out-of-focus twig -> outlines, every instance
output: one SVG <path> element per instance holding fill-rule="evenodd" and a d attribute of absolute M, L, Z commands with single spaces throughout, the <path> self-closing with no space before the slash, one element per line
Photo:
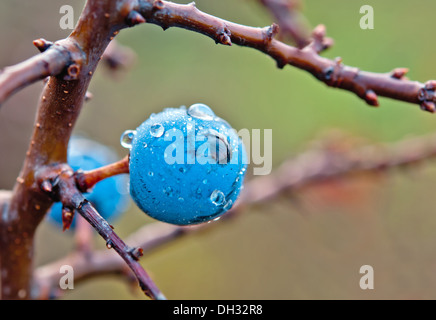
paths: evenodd
<path fill-rule="evenodd" d="M 267 202 L 282 194 L 307 186 L 328 180 L 354 175 L 386 172 L 393 169 L 407 167 L 436 157 L 436 135 L 430 135 L 401 141 L 390 144 L 370 145 L 348 150 L 338 150 L 334 148 L 324 147 L 312 148 L 286 161 L 270 175 L 257 177 L 247 182 L 241 196 L 230 211 L 224 215 L 220 221 L 187 227 L 177 226 L 159 222 L 152 223 L 144 226 L 126 239 L 129 244 L 143 248 L 143 254 L 186 235 L 220 225 L 222 221 L 226 221 L 235 217 L 244 212 L 245 207 Z M 95 276 L 111 274 L 126 275 L 125 265 L 119 257 L 110 252 L 99 250 L 89 252 L 89 258 L 85 259 L 83 254 L 75 251 L 66 257 L 37 269 L 35 273 L 36 285 L 40 287 L 39 292 L 45 292 L 50 288 L 51 295 L 62 294 L 62 292 L 56 291 L 59 277 L 59 267 L 64 264 L 68 264 L 74 267 L 76 282 Z"/>
<path fill-rule="evenodd" d="M 125 69 L 129 68 L 136 60 L 136 55 L 132 49 L 126 46 L 122 45 L 114 39 L 108 46 L 104 52 L 102 56 L 102 62 L 112 70 Z"/>
<path fill-rule="evenodd" d="M 284 36 L 289 36 L 295 43 L 298 48 L 303 48 L 310 43 L 310 28 L 308 23 L 304 17 L 300 12 L 301 3 L 297 0 L 259 0 L 271 13 L 280 27 L 280 34 Z"/>

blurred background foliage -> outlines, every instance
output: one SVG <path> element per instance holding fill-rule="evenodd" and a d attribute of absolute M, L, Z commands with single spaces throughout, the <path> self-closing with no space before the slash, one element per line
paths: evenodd
<path fill-rule="evenodd" d="M 184 238 L 156 250 L 142 259 L 144 265 L 169 299 L 375 299 L 436 298 L 436 218 L 433 205 L 436 167 L 431 163 L 402 172 L 394 172 L 382 179 L 345 180 L 301 191 L 291 199 L 285 197 L 255 208 L 249 208 L 243 215 L 229 223 L 223 223 L 212 230 Z M 432 132 L 436 121 L 435 115 L 421 112 L 417 106 L 381 98 L 381 108 L 371 108 L 351 93 L 327 87 L 305 72 L 288 66 L 279 71 L 272 59 L 252 49 L 235 46 L 229 47 L 218 45 L 205 36 L 184 30 L 171 28 L 164 32 L 158 26 L 147 24 L 120 32 L 117 39 L 137 52 L 137 61 L 130 71 L 122 71 L 113 78 L 107 69 L 100 66 L 89 89 L 95 97 L 85 105 L 75 131 L 113 147 L 122 156 L 126 152 L 118 143 L 123 130 L 135 128 L 153 112 L 158 112 L 164 108 L 202 102 L 211 106 L 217 114 L 226 119 L 236 128 L 273 128 L 273 161 L 275 168 L 288 157 L 299 152 L 321 133 L 335 128 L 370 142 L 386 142 Z M 307 0 L 304 4 L 304 13 L 313 26 L 323 23 L 336 44 L 323 55 L 332 58 L 341 56 L 345 64 L 376 72 L 387 72 L 396 67 L 410 67 L 409 77 L 423 82 L 435 78 L 433 27 L 436 2 L 427 0 L 417 2 L 388 0 L 381 1 Z M 38 1 L 4 0 L 0 2 L 0 67 L 15 64 L 37 53 L 31 41 L 42 36 L 50 41 L 65 38 L 70 31 L 59 29 L 59 6 L 70 3 L 75 9 L 75 20 L 79 15 L 85 1 L 47 0 Z M 22 164 L 32 128 L 37 102 L 43 84 L 37 83 L 13 96 L 0 110 L 0 188 L 12 188 Z M 255 0 L 234 1 L 230 0 L 211 1 L 197 0 L 197 8 L 219 17 L 244 24 L 263 27 L 272 23 L 272 16 Z M 86 281 L 65 295 L 64 299 L 144 299 L 142 293 L 130 289 L 122 279 L 108 277 Z M 45 223 L 38 228 L 35 264 L 39 265 L 60 257 L 72 249 L 73 237 Z M 122 238 L 151 220 L 133 205 L 115 226 Z M 361 291 L 359 268 L 365 264 L 373 265 L 375 272 L 375 290 Z M 362 4 L 372 5 L 375 13 L 375 30 L 361 30 L 359 9 Z M 103 248 L 103 241 L 96 236 L 95 244 Z"/>

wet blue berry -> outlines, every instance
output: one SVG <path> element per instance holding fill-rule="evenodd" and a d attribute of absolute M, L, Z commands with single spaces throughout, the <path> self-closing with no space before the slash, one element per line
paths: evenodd
<path fill-rule="evenodd" d="M 90 192 L 84 194 L 85 198 L 93 204 L 102 217 L 109 221 L 114 221 L 122 213 L 126 210 L 130 202 L 128 192 L 128 177 L 125 175 L 118 175 L 98 182 Z M 81 169 L 84 170 L 91 170 L 114 162 L 120 159 L 112 150 L 105 146 L 94 141 L 80 137 L 72 137 L 68 147 L 68 162 L 74 171 Z M 48 220 L 62 227 L 62 204 L 58 202 L 53 205 L 51 210 L 48 215 Z M 76 218 L 75 216 L 70 229 L 74 229 Z"/>
<path fill-rule="evenodd" d="M 140 209 L 152 217 L 158 220 L 178 225 L 185 225 L 196 224 L 216 219 L 231 208 L 235 202 L 242 188 L 246 169 L 247 158 L 244 145 L 234 129 L 224 120 L 216 116 L 210 108 L 203 104 L 194 104 L 188 110 L 184 107 L 166 109 L 160 113 L 154 114 L 134 131 L 127 131 L 120 140 L 129 142 L 123 145 L 130 149 L 130 194 Z M 124 135 L 129 135 L 129 139 Z"/>

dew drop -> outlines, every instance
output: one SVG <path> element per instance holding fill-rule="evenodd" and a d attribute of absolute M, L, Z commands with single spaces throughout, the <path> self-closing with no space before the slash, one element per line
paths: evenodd
<path fill-rule="evenodd" d="M 151 171 L 149 171 L 148 174 L 148 176 L 152 177 L 153 175 L 154 177 L 154 173 Z"/>
<path fill-rule="evenodd" d="M 224 205 L 224 209 L 227 210 L 229 210 L 232 206 L 233 205 L 233 201 L 231 200 L 230 200 Z"/>
<path fill-rule="evenodd" d="M 201 188 L 198 188 L 196 192 L 198 193 L 196 194 L 201 194 L 202 191 Z"/>
<path fill-rule="evenodd" d="M 206 105 L 204 104 L 198 103 L 191 106 L 190 106 L 187 112 L 190 116 L 200 119 L 205 120 L 213 120 L 215 116 L 214 112 Z"/>
<path fill-rule="evenodd" d="M 167 195 L 171 196 L 173 191 L 171 187 L 168 187 L 164 189 L 163 192 Z"/>
<path fill-rule="evenodd" d="M 211 195 L 210 198 L 211 201 L 217 206 L 218 206 L 222 205 L 225 201 L 225 195 L 219 190 L 214 190 Z"/>
<path fill-rule="evenodd" d="M 121 135 L 120 142 L 121 146 L 127 149 L 131 149 L 132 147 L 132 142 L 134 138 L 136 135 L 136 131 L 134 130 L 127 130 Z"/>
<path fill-rule="evenodd" d="M 111 249 L 113 245 L 111 240 L 108 240 L 106 243 L 106 247 L 109 249 Z"/>
<path fill-rule="evenodd" d="M 148 146 L 146 142 L 144 142 L 143 145 L 144 149 L 145 148 Z"/>
<path fill-rule="evenodd" d="M 179 202 L 184 202 L 184 198 L 180 197 L 178 199 Z"/>
<path fill-rule="evenodd" d="M 203 130 L 199 132 L 199 135 L 203 135 L 207 137 L 207 140 L 210 144 L 211 156 L 220 164 L 228 164 L 232 157 L 232 150 L 230 145 L 227 139 L 224 135 L 217 131 L 212 129 L 207 130 Z"/>
<path fill-rule="evenodd" d="M 150 134 L 154 137 L 161 137 L 165 131 L 163 126 L 160 123 L 156 123 L 152 125 L 150 129 Z"/>
<path fill-rule="evenodd" d="M 185 173 L 186 172 L 186 168 L 182 167 L 180 167 L 179 170 L 181 173 Z"/>
<path fill-rule="evenodd" d="M 202 184 L 207 184 L 208 180 L 206 179 L 205 178 L 202 182 L 204 183 Z"/>

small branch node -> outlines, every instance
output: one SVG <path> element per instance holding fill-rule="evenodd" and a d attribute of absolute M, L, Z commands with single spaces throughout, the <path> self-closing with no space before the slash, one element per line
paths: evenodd
<path fill-rule="evenodd" d="M 74 216 L 74 211 L 72 208 L 65 206 L 63 206 L 62 209 L 62 215 L 63 231 L 68 230 L 70 227 L 72 223 Z"/>
<path fill-rule="evenodd" d="M 64 80 L 76 80 L 78 77 L 80 73 L 80 65 L 73 63 L 67 69 L 67 73 L 64 77 Z"/>
<path fill-rule="evenodd" d="M 390 74 L 391 77 L 395 79 L 404 80 L 406 79 L 405 76 L 409 71 L 409 69 L 407 68 L 397 68 L 393 70 L 392 70 Z"/>
<path fill-rule="evenodd" d="M 436 92 L 436 82 L 435 80 L 431 80 L 426 82 L 422 88 L 418 90 L 418 99 L 421 103 L 420 102 L 420 107 L 423 111 L 427 111 L 433 113 L 436 111 L 435 105 L 436 97 L 435 90 Z"/>
<path fill-rule="evenodd" d="M 364 99 L 367 103 L 368 104 L 372 106 L 379 106 L 378 98 L 376 93 L 372 90 L 367 90 L 365 94 Z"/>
<path fill-rule="evenodd" d="M 156 10 L 160 10 L 164 8 L 164 4 L 163 1 L 159 0 L 155 0 L 153 3 L 153 9 Z"/>
<path fill-rule="evenodd" d="M 265 41 L 265 45 L 268 45 L 272 40 L 279 32 L 279 25 L 275 23 L 271 24 L 273 25 L 264 28 Z"/>
<path fill-rule="evenodd" d="M 139 247 L 135 247 L 137 248 L 131 248 L 129 251 L 130 255 L 137 261 L 143 256 L 143 249 Z"/>
<path fill-rule="evenodd" d="M 141 14 L 134 10 L 132 10 L 128 15 L 126 18 L 126 24 L 130 27 L 132 27 L 136 25 L 141 24 L 146 22 L 146 20 Z"/>
<path fill-rule="evenodd" d="M 313 40 L 312 41 L 307 47 L 313 50 L 317 53 L 319 53 L 331 47 L 334 43 L 333 39 L 329 38 L 326 37 L 326 27 L 321 24 L 314 28 L 312 35 Z"/>
<path fill-rule="evenodd" d="M 45 51 L 53 45 L 53 42 L 48 41 L 42 38 L 32 41 L 35 46 L 40 52 L 44 52 Z"/>
<path fill-rule="evenodd" d="M 216 43 L 222 43 L 220 44 L 231 46 L 232 44 L 231 37 L 231 33 L 229 29 L 225 26 L 219 30 L 218 33 Z"/>

